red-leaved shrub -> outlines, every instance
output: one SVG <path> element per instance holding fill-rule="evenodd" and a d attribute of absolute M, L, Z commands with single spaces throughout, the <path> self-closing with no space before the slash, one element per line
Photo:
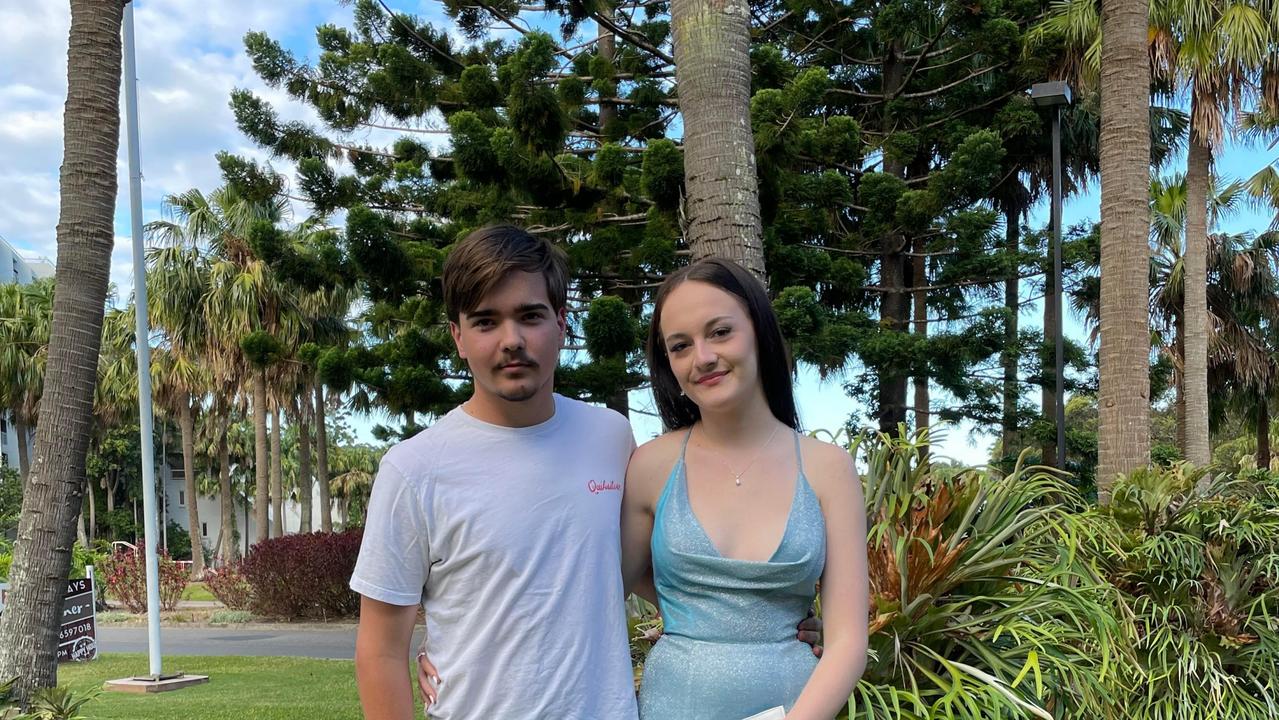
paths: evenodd
<path fill-rule="evenodd" d="M 141 613 L 147 611 L 146 571 L 145 550 L 141 546 L 132 550 L 122 549 L 102 560 L 100 577 L 112 598 L 121 601 L 131 613 Z M 170 558 L 167 552 L 161 551 L 158 558 L 160 603 L 163 610 L 175 610 L 189 579 L 189 572 Z"/>
<path fill-rule="evenodd" d="M 235 562 L 220 568 L 206 570 L 204 581 L 208 590 L 216 599 L 230 609 L 235 610 L 248 610 L 252 600 L 252 590 L 245 577 L 240 562 Z"/>
<path fill-rule="evenodd" d="M 359 596 L 348 588 L 348 582 L 354 570 L 363 530 L 355 529 L 337 533 L 316 533 L 292 535 L 266 540 L 253 546 L 242 564 L 242 571 L 252 590 L 251 611 L 258 615 L 296 619 L 318 618 L 323 619 L 357 615 L 359 606 Z"/>

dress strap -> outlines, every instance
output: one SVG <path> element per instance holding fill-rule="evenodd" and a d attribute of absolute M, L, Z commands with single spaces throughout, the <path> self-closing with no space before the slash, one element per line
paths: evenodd
<path fill-rule="evenodd" d="M 679 458 L 679 464 L 684 464 L 685 460 L 686 451 L 690 441 L 693 429 L 691 425 L 686 435 L 681 448 L 681 452 Z"/>
<path fill-rule="evenodd" d="M 802 459 L 801 442 L 801 437 L 800 433 L 797 429 L 794 433 L 797 465 L 800 477 L 804 475 L 804 468 Z"/>

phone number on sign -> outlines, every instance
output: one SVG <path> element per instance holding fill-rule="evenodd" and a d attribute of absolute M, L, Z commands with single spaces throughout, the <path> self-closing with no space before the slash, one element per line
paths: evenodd
<path fill-rule="evenodd" d="M 71 639 L 88 632 L 92 630 L 93 624 L 90 620 L 79 623 L 63 627 L 59 633 L 59 641 L 65 641 Z"/>

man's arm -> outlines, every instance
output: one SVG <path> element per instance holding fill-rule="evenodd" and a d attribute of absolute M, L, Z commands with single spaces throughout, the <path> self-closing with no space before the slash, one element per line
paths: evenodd
<path fill-rule="evenodd" d="M 355 657 L 357 683 L 365 720 L 415 720 L 414 700 L 406 664 L 410 656 L 410 648 L 418 607 L 393 605 L 362 596 Z"/>

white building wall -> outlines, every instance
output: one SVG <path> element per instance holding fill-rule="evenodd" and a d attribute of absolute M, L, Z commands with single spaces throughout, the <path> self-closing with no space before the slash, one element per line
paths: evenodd
<path fill-rule="evenodd" d="M 181 467 L 162 467 L 165 513 L 161 520 L 162 526 L 170 520 L 189 531 L 189 500 L 186 496 L 185 484 Z M 203 544 L 209 550 L 215 552 L 221 525 L 221 505 L 219 496 L 199 496 L 197 508 Z M 238 547 L 240 552 L 244 552 L 246 536 L 251 544 L 256 536 L 256 523 L 254 519 L 252 497 L 248 498 L 247 507 L 243 498 L 236 497 L 233 502 L 236 529 L 239 533 Z M 287 500 L 283 506 L 285 533 L 297 533 L 300 527 L 301 505 L 292 500 Z M 321 526 L 321 515 L 318 500 L 318 483 L 313 483 L 312 530 L 318 532 Z M 336 518 L 337 503 L 333 503 L 332 517 Z"/>

